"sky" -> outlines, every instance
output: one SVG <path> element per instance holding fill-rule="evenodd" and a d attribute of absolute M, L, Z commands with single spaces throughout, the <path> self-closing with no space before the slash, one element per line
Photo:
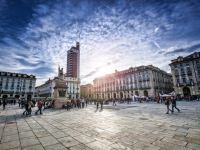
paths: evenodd
<path fill-rule="evenodd" d="M 66 73 L 67 50 L 76 45 L 76 41 L 80 41 L 80 50 L 81 54 L 80 59 L 81 67 L 80 65 L 81 84 L 93 83 L 94 78 L 103 76 L 103 75 L 115 72 L 115 69 L 119 71 L 133 67 L 143 65 L 153 65 L 170 73 L 170 68 L 168 64 L 179 56 L 186 56 L 196 51 L 200 51 L 200 0 L 136 0 L 0 0 L 0 70 L 7 72 L 15 72 L 36 75 L 37 80 L 36 85 L 41 85 L 50 78 L 57 76 L 58 64 Z"/>

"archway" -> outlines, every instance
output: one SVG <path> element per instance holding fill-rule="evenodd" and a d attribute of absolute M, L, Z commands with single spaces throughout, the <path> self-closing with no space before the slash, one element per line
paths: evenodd
<path fill-rule="evenodd" d="M 146 89 L 144 92 L 144 96 L 148 97 L 148 91 Z"/>
<path fill-rule="evenodd" d="M 116 99 L 116 94 L 115 92 L 113 97 Z"/>
<path fill-rule="evenodd" d="M 124 93 L 120 92 L 120 98 L 123 98 L 123 94 Z"/>
<path fill-rule="evenodd" d="M 7 95 L 3 95 L 2 99 L 3 98 L 7 98 L 8 96 Z"/>
<path fill-rule="evenodd" d="M 137 91 L 135 91 L 135 95 L 139 96 L 139 92 Z"/>
<path fill-rule="evenodd" d="M 190 96 L 191 95 L 190 90 L 188 87 L 184 87 L 183 90 L 183 95 L 186 96 Z"/>
<path fill-rule="evenodd" d="M 97 99 L 99 99 L 99 94 L 97 94 Z"/>
<path fill-rule="evenodd" d="M 69 99 L 71 99 L 71 95 L 69 95 Z"/>
<path fill-rule="evenodd" d="M 15 95 L 15 98 L 19 99 L 20 96 L 19 95 Z"/>
<path fill-rule="evenodd" d="M 104 99 L 104 94 L 102 94 L 102 98 Z"/>

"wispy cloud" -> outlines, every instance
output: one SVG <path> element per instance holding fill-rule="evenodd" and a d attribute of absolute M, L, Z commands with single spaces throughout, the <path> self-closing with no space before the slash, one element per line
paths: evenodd
<path fill-rule="evenodd" d="M 200 42 L 199 38 L 200 26 L 200 13 L 198 0 L 188 1 L 170 1 L 163 2 L 154 0 L 150 2 L 145 0 L 139 1 L 118 0 L 116 1 L 101 1 L 85 0 L 81 1 L 77 0 L 69 1 L 33 1 L 29 2 L 27 1 L 17 0 L 12 3 L 4 0 L 0 2 L 0 36 L 0 68 L 9 68 L 3 70 L 15 71 L 36 74 L 39 78 L 37 85 L 43 82 L 42 78 L 47 78 L 56 76 L 57 66 L 59 63 L 61 67 L 66 68 L 66 52 L 80 37 L 81 49 L 81 71 L 82 83 L 91 82 L 104 67 L 105 73 L 112 73 L 115 69 L 120 70 L 126 69 L 132 66 L 147 65 L 152 64 L 168 71 L 168 63 L 173 59 L 179 55 L 186 55 L 199 50 L 199 46 Z"/>

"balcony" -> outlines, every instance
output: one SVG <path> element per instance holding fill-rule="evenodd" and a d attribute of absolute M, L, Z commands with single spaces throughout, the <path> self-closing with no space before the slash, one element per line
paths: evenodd
<path fill-rule="evenodd" d="M 4 91 L 2 92 L 1 90 L 1 93 L 6 94 L 14 94 L 14 91 Z"/>
<path fill-rule="evenodd" d="M 148 86 L 142 86 L 138 88 L 141 90 L 146 89 L 150 89 L 152 87 Z"/>
<path fill-rule="evenodd" d="M 177 83 L 176 85 L 177 87 L 186 86 L 194 86 L 196 84 L 193 82 L 186 82 L 182 83 Z"/>

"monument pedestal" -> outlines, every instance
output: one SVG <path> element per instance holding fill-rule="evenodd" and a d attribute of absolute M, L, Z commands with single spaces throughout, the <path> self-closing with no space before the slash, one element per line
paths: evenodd
<path fill-rule="evenodd" d="M 55 99 L 54 108 L 62 108 L 63 104 L 66 105 L 67 104 L 67 100 L 69 99 L 62 97 L 64 98 L 57 98 Z"/>
<path fill-rule="evenodd" d="M 56 82 L 54 89 L 54 97 L 55 101 L 54 104 L 54 108 L 62 108 L 63 104 L 66 105 L 67 103 L 68 98 L 67 97 L 67 90 L 68 88 L 65 82 L 66 81 L 61 80 L 63 79 L 58 78 L 58 80 Z M 60 73 L 60 68 L 59 71 Z"/>

